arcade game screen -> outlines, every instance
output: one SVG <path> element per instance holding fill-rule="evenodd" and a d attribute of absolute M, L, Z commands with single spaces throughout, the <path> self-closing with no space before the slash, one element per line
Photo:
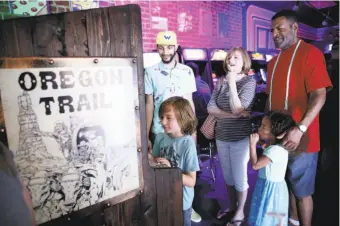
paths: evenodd
<path fill-rule="evenodd" d="M 217 50 L 213 50 L 210 55 L 211 59 L 212 74 L 213 84 L 215 88 L 217 81 L 218 83 L 219 78 L 225 74 L 225 72 L 223 68 L 223 63 L 225 59 L 227 56 L 227 51 L 222 49 L 215 49 Z"/>
<path fill-rule="evenodd" d="M 182 51 L 182 55 L 184 62 L 182 63 L 186 64 L 189 62 L 194 62 L 197 66 L 198 64 L 200 75 L 201 75 L 201 79 L 210 84 L 208 76 L 206 74 L 208 61 L 206 49 L 197 49 L 183 48 Z"/>
<path fill-rule="evenodd" d="M 256 93 L 260 93 L 265 91 L 266 87 L 267 77 L 266 71 L 267 59 L 266 55 L 261 53 L 255 52 L 250 54 L 251 58 L 251 63 L 252 67 L 248 74 L 248 75 L 252 75 L 257 82 Z"/>
<path fill-rule="evenodd" d="M 198 65 L 200 72 L 200 76 L 201 74 L 202 78 L 205 70 L 207 55 L 205 50 L 203 49 L 183 49 L 182 54 L 183 54 L 184 64 L 188 63 L 189 62 L 193 62 Z"/>
<path fill-rule="evenodd" d="M 256 61 L 259 60 L 265 60 L 265 58 L 264 54 L 263 54 L 256 52 L 254 53 L 252 53 L 251 56 L 252 60 Z"/>
<path fill-rule="evenodd" d="M 267 56 L 264 54 L 259 53 L 255 52 L 257 53 L 251 53 L 251 67 L 252 73 L 254 77 L 258 83 L 266 83 L 266 74 Z"/>
<path fill-rule="evenodd" d="M 207 59 L 207 55 L 205 49 L 183 49 L 182 52 L 183 56 L 186 62 L 187 61 L 205 61 Z"/>

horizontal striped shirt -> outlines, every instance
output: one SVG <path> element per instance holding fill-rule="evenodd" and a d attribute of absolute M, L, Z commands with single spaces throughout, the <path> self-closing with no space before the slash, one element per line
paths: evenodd
<path fill-rule="evenodd" d="M 217 140 L 226 141 L 228 142 L 233 141 L 238 141 L 243 139 L 251 134 L 251 125 L 250 118 L 224 118 L 222 119 L 217 119 L 215 130 L 215 135 Z M 255 94 L 256 80 L 252 76 L 247 76 L 236 82 L 237 91 L 242 105 L 250 114 Z M 208 107 L 216 106 L 222 110 L 231 113 L 232 111 L 230 105 L 230 94 L 228 82 L 224 78 L 224 81 L 218 84 L 214 90 L 210 101 Z"/>

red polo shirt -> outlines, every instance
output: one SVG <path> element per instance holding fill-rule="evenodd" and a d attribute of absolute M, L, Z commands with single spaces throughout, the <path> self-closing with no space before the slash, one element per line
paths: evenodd
<path fill-rule="evenodd" d="M 326 88 L 330 90 L 332 86 L 328 73 L 327 73 L 325 60 L 322 52 L 310 44 L 301 41 L 293 62 L 290 75 L 288 101 L 288 110 L 296 122 L 299 123 L 302 119 L 307 109 L 308 93 L 320 88 Z M 281 52 L 281 55 L 277 64 L 274 77 L 272 84 L 272 110 L 284 110 L 285 103 L 286 89 L 288 69 L 297 43 L 296 44 Z M 318 152 L 320 148 L 319 119 L 319 114 L 313 121 L 304 135 L 301 140 L 298 150 L 308 152 Z M 269 96 L 273 70 L 277 57 L 276 55 L 268 64 L 268 83 L 266 92 Z"/>

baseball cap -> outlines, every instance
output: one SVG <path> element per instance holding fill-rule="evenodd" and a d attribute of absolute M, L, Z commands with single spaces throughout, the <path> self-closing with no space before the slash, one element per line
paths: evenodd
<path fill-rule="evenodd" d="M 177 40 L 176 33 L 172 31 L 165 31 L 163 32 L 159 32 L 156 39 L 156 44 L 159 45 L 177 45 Z"/>

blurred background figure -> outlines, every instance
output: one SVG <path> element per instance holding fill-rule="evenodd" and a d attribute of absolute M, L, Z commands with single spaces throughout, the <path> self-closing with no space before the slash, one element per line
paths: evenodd
<path fill-rule="evenodd" d="M 13 155 L 10 151 L 4 144 L 0 142 L 0 208 L 0 226 L 35 226 L 35 221 L 31 198 L 29 193 L 26 187 L 20 179 L 13 160 Z"/>
<path fill-rule="evenodd" d="M 196 87 L 197 91 L 193 93 L 193 99 L 195 107 L 196 115 L 198 119 L 202 118 L 206 118 L 208 115 L 207 109 L 207 105 L 211 97 L 211 91 L 209 86 L 206 82 L 201 79 L 201 76 L 199 72 L 199 68 L 198 65 L 193 62 L 188 62 L 186 65 L 190 67 L 193 71 L 195 76 Z"/>

